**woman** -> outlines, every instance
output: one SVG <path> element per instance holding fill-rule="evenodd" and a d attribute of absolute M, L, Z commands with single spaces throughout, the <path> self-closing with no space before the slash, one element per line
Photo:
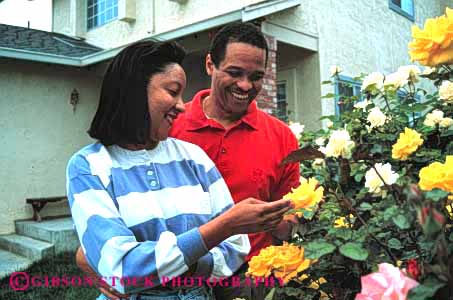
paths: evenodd
<path fill-rule="evenodd" d="M 174 42 L 161 43 L 146 41 L 130 45 L 115 57 L 108 68 L 103 81 L 98 109 L 88 132 L 90 136 L 99 141 L 80 150 L 70 159 L 67 170 L 67 190 L 73 218 L 83 251 L 90 266 L 120 293 L 131 293 L 130 299 L 152 300 L 157 299 L 213 299 L 210 289 L 205 286 L 170 288 L 161 285 L 166 279 L 181 276 L 223 277 L 230 276 L 243 262 L 250 249 L 247 233 L 269 230 L 276 226 L 290 207 L 289 200 L 266 203 L 252 199 L 234 206 L 229 191 L 214 164 L 198 146 L 168 137 L 169 130 L 174 120 L 184 109 L 182 94 L 186 84 L 185 73 L 180 65 L 185 55 L 184 50 Z M 136 281 L 119 284 L 118 277 Z M 147 287 L 139 280 L 146 277 L 148 281 Z M 114 285 L 113 276 L 117 281 Z"/>

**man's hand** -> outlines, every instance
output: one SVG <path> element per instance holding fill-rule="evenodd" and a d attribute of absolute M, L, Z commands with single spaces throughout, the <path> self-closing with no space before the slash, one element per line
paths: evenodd
<path fill-rule="evenodd" d="M 102 280 L 98 280 L 100 276 L 92 269 L 88 263 L 84 254 L 81 248 L 79 247 L 76 254 L 76 263 L 79 268 L 88 276 L 93 279 L 94 282 L 98 283 L 97 287 L 99 291 L 111 300 L 115 300 L 126 299 L 130 297 L 128 295 L 122 294 L 117 291 L 113 288 L 109 286 L 105 283 L 103 284 L 99 284 Z"/>
<path fill-rule="evenodd" d="M 271 233 L 275 238 L 281 241 L 286 241 L 291 237 L 291 233 L 294 226 L 295 225 L 299 223 L 299 220 L 296 215 L 290 214 L 289 215 L 285 215 L 283 219 Z"/>

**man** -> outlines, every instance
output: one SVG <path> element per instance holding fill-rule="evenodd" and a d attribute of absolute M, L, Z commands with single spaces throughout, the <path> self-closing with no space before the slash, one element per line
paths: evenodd
<path fill-rule="evenodd" d="M 197 93 L 191 102 L 187 103 L 185 113 L 181 113 L 171 128 L 170 136 L 196 144 L 202 148 L 214 162 L 224 178 L 235 202 L 239 202 L 249 198 L 253 198 L 268 202 L 281 199 L 291 188 L 298 185 L 300 176 L 298 164 L 290 164 L 283 167 L 279 166 L 281 160 L 298 147 L 298 143 L 294 135 L 286 124 L 258 109 L 255 99 L 262 87 L 268 55 L 268 48 L 266 40 L 258 28 L 253 25 L 245 23 L 234 23 L 224 27 L 215 36 L 205 62 L 207 72 L 211 77 L 211 88 Z M 272 244 L 274 236 L 280 239 L 287 238 L 291 227 L 285 220 L 272 233 L 268 232 L 249 234 L 251 249 L 246 261 L 258 254 L 261 249 Z M 264 299 L 264 291 L 262 287 L 255 289 L 244 286 L 239 289 L 235 287 L 219 287 L 215 289 L 216 300 L 231 300 L 237 297 L 247 299 Z M 233 275 L 244 277 L 247 267 L 246 263 Z M 113 298 L 116 293 L 105 289 L 102 292 Z M 80 266 L 80 254 L 77 260 Z"/>
<path fill-rule="evenodd" d="M 211 78 L 211 88 L 197 93 L 191 102 L 186 104 L 186 110 L 174 123 L 170 133 L 171 136 L 196 144 L 202 148 L 214 162 L 225 180 L 235 202 L 251 197 L 265 201 L 272 201 L 280 199 L 294 187 L 298 185 L 300 176 L 298 164 L 292 164 L 281 167 L 279 165 L 283 158 L 298 147 L 298 143 L 294 135 L 286 124 L 257 109 L 256 98 L 262 87 L 268 55 L 268 48 L 266 40 L 258 28 L 253 25 L 245 23 L 234 23 L 223 28 L 216 34 L 212 42 L 210 51 L 206 58 L 206 69 Z M 239 297 L 247 299 L 264 299 L 263 289 L 253 290 L 241 289 L 240 294 L 237 288 L 216 289 L 216 299 L 230 300 Z M 258 254 L 261 249 L 272 244 L 273 235 L 268 232 L 249 234 L 252 249 L 246 261 Z M 278 239 L 286 238 L 290 230 L 289 224 L 283 222 L 273 233 Z M 248 264 L 244 264 L 236 275 L 245 273 Z"/>

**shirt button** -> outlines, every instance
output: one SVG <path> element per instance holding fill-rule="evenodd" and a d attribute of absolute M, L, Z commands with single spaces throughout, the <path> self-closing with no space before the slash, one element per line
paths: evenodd
<path fill-rule="evenodd" d="M 157 182 L 156 181 L 151 181 L 150 183 L 152 187 L 153 185 L 153 187 L 157 185 Z"/>
<path fill-rule="evenodd" d="M 221 151 L 222 154 L 225 154 L 227 152 L 225 148 L 222 148 Z"/>
<path fill-rule="evenodd" d="M 155 173 L 151 170 L 149 170 L 148 172 L 147 170 L 147 175 L 151 176 L 152 175 Z"/>

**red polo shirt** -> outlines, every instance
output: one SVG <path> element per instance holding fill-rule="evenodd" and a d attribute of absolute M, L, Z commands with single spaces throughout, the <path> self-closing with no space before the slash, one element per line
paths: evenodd
<path fill-rule="evenodd" d="M 170 132 L 170 136 L 193 143 L 201 147 L 214 162 L 225 180 L 235 202 L 251 197 L 266 201 L 272 201 L 280 199 L 294 187 L 298 185 L 300 176 L 299 169 L 299 164 L 289 164 L 283 167 L 279 167 L 279 163 L 292 151 L 298 148 L 298 143 L 294 135 L 286 124 L 258 109 L 255 100 L 250 105 L 246 115 L 227 130 L 217 122 L 207 118 L 202 109 L 202 99 L 209 95 L 210 90 L 202 90 L 195 95 L 192 101 L 185 105 L 186 111 L 180 115 L 175 121 Z M 258 254 L 259 250 L 272 244 L 273 237 L 270 233 L 249 234 L 251 245 L 251 251 L 247 259 Z"/>

